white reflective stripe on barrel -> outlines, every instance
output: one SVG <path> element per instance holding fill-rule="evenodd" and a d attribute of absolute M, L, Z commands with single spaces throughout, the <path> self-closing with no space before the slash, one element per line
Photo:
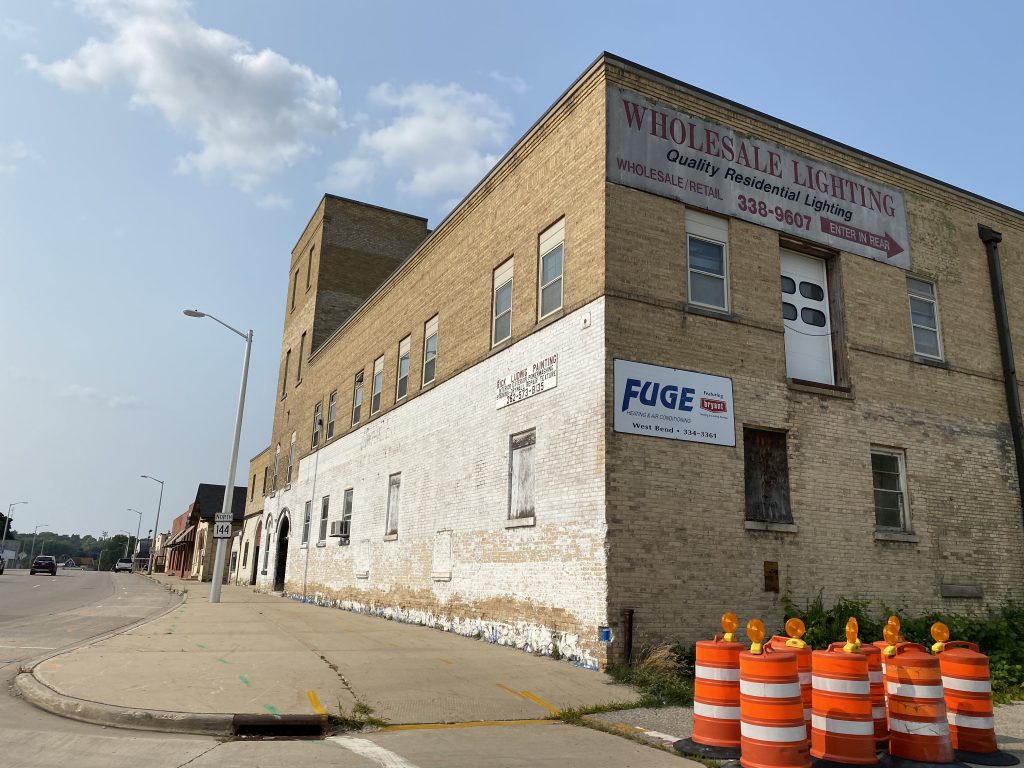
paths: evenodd
<path fill-rule="evenodd" d="M 883 719 L 886 715 L 886 709 L 883 705 L 883 707 L 872 707 L 872 717 L 875 719 Z"/>
<path fill-rule="evenodd" d="M 943 686 L 952 690 L 965 692 L 986 693 L 991 693 L 991 684 L 990 680 L 972 680 L 954 677 L 945 676 L 942 676 Z"/>
<path fill-rule="evenodd" d="M 798 673 L 799 677 L 799 682 L 802 686 L 806 685 L 810 685 L 812 682 L 812 676 L 810 672 L 802 671 Z"/>
<path fill-rule="evenodd" d="M 845 720 L 814 714 L 812 718 L 812 728 L 829 733 L 848 735 L 874 736 L 874 721 L 855 721 Z"/>
<path fill-rule="evenodd" d="M 806 726 L 778 727 L 772 727 L 756 725 L 741 721 L 741 736 L 751 739 L 770 742 L 783 743 L 806 742 L 807 736 Z"/>
<path fill-rule="evenodd" d="M 866 695 L 870 693 L 870 683 L 866 680 L 852 680 L 829 678 L 814 675 L 812 679 L 814 689 L 835 693 L 858 694 Z"/>
<path fill-rule="evenodd" d="M 740 708 L 736 707 L 707 704 L 695 700 L 693 706 L 693 711 L 694 715 L 714 719 L 735 721 L 740 719 Z"/>
<path fill-rule="evenodd" d="M 943 685 L 936 686 L 916 685 L 899 682 L 887 681 L 887 690 L 890 695 L 911 698 L 943 699 Z"/>
<path fill-rule="evenodd" d="M 800 696 L 800 688 L 799 683 L 795 682 L 789 683 L 765 683 L 742 680 L 740 680 L 740 690 L 741 694 L 763 698 L 794 698 Z"/>
<path fill-rule="evenodd" d="M 948 737 L 949 732 L 947 723 L 943 722 L 930 722 L 908 721 L 901 720 L 890 716 L 889 721 L 889 727 L 890 731 L 917 736 L 943 736 Z"/>
<path fill-rule="evenodd" d="M 739 668 L 724 668 L 695 665 L 695 677 L 700 679 L 722 681 L 739 681 Z"/>
<path fill-rule="evenodd" d="M 880 671 L 869 671 L 869 682 L 873 684 L 879 684 L 883 682 L 883 673 Z"/>
<path fill-rule="evenodd" d="M 994 728 L 994 717 L 981 717 L 962 715 L 951 712 L 947 712 L 947 717 L 948 723 L 957 727 L 970 728 L 982 730 L 990 730 Z"/>

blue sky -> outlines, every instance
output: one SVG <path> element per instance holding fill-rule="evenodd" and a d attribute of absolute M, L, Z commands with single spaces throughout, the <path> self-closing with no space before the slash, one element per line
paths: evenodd
<path fill-rule="evenodd" d="M 182 317 L 181 309 L 195 306 L 255 335 L 238 479 L 244 485 L 248 460 L 269 441 L 290 250 L 322 194 L 330 192 L 429 217 L 432 228 L 603 49 L 674 77 L 1019 209 L 1024 209 L 1021 85 L 1023 12 L 1021 4 L 883 3 L 401 3 L 133 0 L 6 0 L 0 7 L 0 426 L 0 509 L 17 500 L 15 528 L 99 534 L 136 529 L 135 508 L 144 512 L 143 535 L 153 524 L 159 487 L 138 475 L 151 474 L 166 481 L 161 530 L 191 502 L 198 482 L 225 482 L 244 343 L 212 322 Z"/>

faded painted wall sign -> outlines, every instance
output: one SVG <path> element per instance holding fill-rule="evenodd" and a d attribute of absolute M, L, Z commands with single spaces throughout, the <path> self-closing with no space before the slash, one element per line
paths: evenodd
<path fill-rule="evenodd" d="M 542 392 L 555 388 L 557 384 L 557 352 L 511 373 L 502 379 L 497 380 L 496 408 L 499 409 L 531 397 Z"/>
<path fill-rule="evenodd" d="M 653 103 L 637 93 L 608 86 L 607 180 L 679 200 L 691 205 L 735 217 L 909 270 L 911 261 L 905 202 L 901 192 L 833 165 L 789 151 L 776 144 L 740 134 L 722 124 L 710 122 Z"/>
<path fill-rule="evenodd" d="M 732 381 L 728 378 L 624 360 L 614 359 L 614 430 L 618 432 L 729 446 L 735 446 Z"/>

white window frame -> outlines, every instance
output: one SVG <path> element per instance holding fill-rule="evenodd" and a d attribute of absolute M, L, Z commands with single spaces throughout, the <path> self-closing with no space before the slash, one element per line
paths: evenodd
<path fill-rule="evenodd" d="M 304 546 L 308 546 L 311 524 L 311 514 L 312 500 L 306 500 L 304 507 L 304 511 L 302 532 L 301 545 Z"/>
<path fill-rule="evenodd" d="M 434 382 L 436 378 L 438 325 L 438 316 L 436 315 L 425 323 L 424 330 L 424 341 L 422 375 L 422 384 L 425 386 Z M 431 339 L 434 340 L 433 358 L 428 356 L 430 353 L 428 349 Z M 428 380 L 427 376 L 428 365 L 433 361 L 433 372 Z"/>
<path fill-rule="evenodd" d="M 538 320 L 552 315 L 562 309 L 564 305 L 564 282 L 565 250 L 564 246 L 565 232 L 565 221 L 564 217 L 539 235 L 538 248 Z M 562 248 L 562 264 L 558 276 L 543 284 L 543 271 L 544 259 L 558 248 Z M 543 294 L 545 289 L 555 284 L 559 282 L 559 301 L 557 306 L 548 310 L 548 312 L 543 312 Z"/>
<path fill-rule="evenodd" d="M 329 502 L 330 496 L 328 495 L 322 497 L 319 535 L 318 542 L 325 542 L 327 536 L 329 520 Z"/>
<path fill-rule="evenodd" d="M 898 461 L 901 527 L 879 526 L 877 520 L 877 507 L 874 501 L 874 490 L 880 490 L 892 492 L 888 489 L 876 489 L 874 483 L 874 468 L 871 466 L 872 476 L 872 503 L 875 516 L 875 530 L 880 532 L 893 533 L 912 533 L 909 503 L 909 496 L 907 486 L 906 455 L 905 450 L 901 449 L 872 445 L 870 449 L 871 455 L 879 455 L 895 457 Z"/>
<path fill-rule="evenodd" d="M 382 403 L 382 393 L 383 375 L 384 357 L 383 355 L 375 360 L 373 374 L 371 396 L 371 408 L 370 415 L 373 416 L 381 411 Z"/>
<path fill-rule="evenodd" d="M 407 336 L 399 343 L 399 353 L 398 362 L 396 368 L 396 403 L 404 399 L 408 396 L 409 384 L 409 376 L 411 360 L 411 336 Z M 404 364 L 404 375 L 403 372 L 403 362 Z M 405 391 L 402 390 L 404 384 Z"/>
<path fill-rule="evenodd" d="M 536 501 L 536 429 L 532 428 L 509 436 L 509 496 L 507 520 L 511 521 L 522 520 L 531 520 L 535 517 Z M 522 457 L 528 448 L 530 456 L 529 462 L 531 474 L 529 486 L 530 502 L 528 513 L 519 514 L 520 501 L 517 491 L 517 467 L 521 467 Z M 515 447 L 518 441 L 520 447 Z"/>
<path fill-rule="evenodd" d="M 314 405 L 313 426 L 311 438 L 311 448 L 315 449 L 319 446 L 322 433 L 322 413 L 323 405 L 321 400 Z"/>
<path fill-rule="evenodd" d="M 361 419 L 361 413 L 364 397 L 364 371 L 361 370 L 355 377 L 354 382 L 352 415 L 351 424 L 354 426 L 360 423 Z"/>
<path fill-rule="evenodd" d="M 292 479 L 294 466 L 296 439 L 297 435 L 293 431 L 291 438 L 288 455 L 288 460 L 286 478 L 286 485 L 290 485 Z"/>
<path fill-rule="evenodd" d="M 687 304 L 722 312 L 729 312 L 731 306 L 729 273 L 728 224 L 727 220 L 692 210 L 686 210 L 686 253 L 687 285 Z M 723 250 L 723 275 L 718 275 L 690 267 L 690 242 L 695 239 L 721 246 Z M 709 278 L 723 281 L 723 289 L 724 307 L 693 300 L 692 279 L 693 272 Z"/>
<path fill-rule="evenodd" d="M 509 340 L 512 336 L 512 317 L 514 298 L 514 259 L 510 258 L 493 271 L 492 284 L 492 320 L 491 324 L 492 332 L 492 347 L 496 346 Z M 497 297 L 498 291 L 506 286 L 508 284 L 510 294 L 509 309 L 497 315 Z M 507 314 L 509 319 L 509 330 L 508 335 L 498 339 L 496 335 L 498 319 Z"/>
<path fill-rule="evenodd" d="M 337 397 L 338 393 L 335 389 L 329 396 L 328 411 L 328 416 L 325 435 L 325 440 L 330 440 L 334 435 L 334 429 L 337 412 Z"/>
<path fill-rule="evenodd" d="M 934 281 L 912 275 L 907 275 L 907 287 L 908 309 L 911 328 L 911 339 L 915 355 L 935 360 L 944 360 L 944 353 L 942 340 L 941 325 L 938 307 L 937 285 Z M 911 302 L 912 298 L 931 303 L 933 308 L 935 324 L 935 329 L 914 323 Z M 918 350 L 915 337 L 913 332 L 916 326 L 936 333 L 938 356 Z M 929 285 L 932 290 L 931 297 L 915 291 L 911 287 L 911 280 Z"/>
<path fill-rule="evenodd" d="M 400 516 L 400 503 L 401 473 L 395 473 L 389 476 L 387 498 L 387 509 L 385 533 L 385 537 L 397 537 L 399 528 Z M 396 489 L 392 494 L 392 488 Z"/>
<path fill-rule="evenodd" d="M 271 485 L 271 492 L 273 493 L 277 491 L 280 465 L 281 451 L 280 443 L 276 445 L 274 467 Z"/>
<path fill-rule="evenodd" d="M 342 520 L 342 528 L 345 529 L 345 523 L 348 522 L 348 532 L 341 535 L 342 541 L 349 541 L 351 532 L 351 523 L 354 500 L 354 488 L 347 488 L 344 492 L 343 501 Z"/>

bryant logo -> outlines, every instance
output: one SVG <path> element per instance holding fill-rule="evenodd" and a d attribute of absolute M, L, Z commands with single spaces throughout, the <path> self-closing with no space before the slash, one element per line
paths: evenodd
<path fill-rule="evenodd" d="M 727 403 L 723 400 L 707 398 L 701 398 L 700 407 L 703 410 L 716 413 L 723 413 L 727 411 Z"/>

